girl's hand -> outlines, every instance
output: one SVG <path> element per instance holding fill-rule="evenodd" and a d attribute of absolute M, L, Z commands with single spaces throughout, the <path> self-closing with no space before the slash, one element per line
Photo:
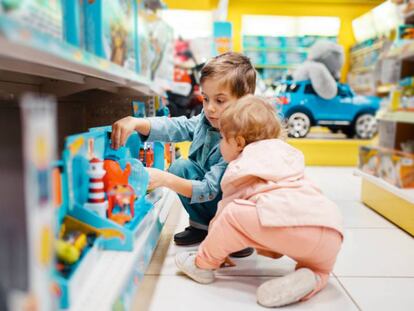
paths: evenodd
<path fill-rule="evenodd" d="M 149 181 L 148 190 L 152 190 L 156 188 L 166 186 L 168 177 L 169 177 L 170 173 L 154 168 L 146 168 L 146 169 L 149 174 Z"/>

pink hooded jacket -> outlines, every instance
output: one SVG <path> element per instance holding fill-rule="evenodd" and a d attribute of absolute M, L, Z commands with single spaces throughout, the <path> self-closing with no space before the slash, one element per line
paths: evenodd
<path fill-rule="evenodd" d="M 268 227 L 313 226 L 319 226 L 333 228 L 342 234 L 342 217 L 338 207 L 321 193 L 319 189 L 309 180 L 304 175 L 304 157 L 300 151 L 279 139 L 269 139 L 255 142 L 247 145 L 239 156 L 229 164 L 221 182 L 223 194 L 223 199 L 219 202 L 216 217 L 220 214 L 227 204 L 233 201 L 239 204 L 256 205 L 259 219 L 263 226 Z"/>

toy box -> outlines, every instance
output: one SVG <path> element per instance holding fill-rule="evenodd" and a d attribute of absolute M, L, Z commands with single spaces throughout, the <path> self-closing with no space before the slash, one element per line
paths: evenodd
<path fill-rule="evenodd" d="M 276 65 L 281 65 L 285 64 L 285 53 L 275 51 L 271 51 L 269 52 L 265 52 L 265 58 L 264 62 L 265 64 Z"/>
<path fill-rule="evenodd" d="M 359 166 L 361 170 L 370 174 L 377 176 L 394 185 L 400 188 L 414 188 L 414 154 L 382 148 L 365 146 L 361 146 L 359 156 Z"/>
<path fill-rule="evenodd" d="M 85 45 L 87 50 L 101 57 L 109 60 L 121 66 L 134 71 L 139 71 L 139 53 L 138 48 L 137 25 L 138 21 L 136 1 L 130 0 L 98 0 L 94 1 L 84 1 L 84 15 Z"/>
<path fill-rule="evenodd" d="M 36 31 L 41 32 L 58 39 L 62 39 L 62 19 L 61 0 L 0 0 L 0 12 L 10 18 L 18 22 L 28 28 Z"/>
<path fill-rule="evenodd" d="M 38 310 L 55 310 L 57 301 L 49 294 L 52 283 L 53 253 L 54 212 L 51 177 L 52 175 L 51 166 L 56 156 L 56 103 L 52 98 L 29 95 L 25 95 L 20 106 L 15 102 L 2 101 L 0 108 L 0 123 L 3 129 L 0 133 L 1 148 L 0 171 L 0 193 L 2 200 L 0 207 L 1 216 L 0 221 L 0 310 L 22 310 L 29 300 L 36 300 Z"/>
<path fill-rule="evenodd" d="M 264 38 L 261 36 L 243 36 L 243 47 L 246 48 L 254 48 L 263 47 L 264 45 Z"/>
<path fill-rule="evenodd" d="M 84 20 L 82 0 L 63 0 L 62 3 L 63 25 L 63 38 L 69 43 L 75 46 L 83 48 L 84 46 Z"/>

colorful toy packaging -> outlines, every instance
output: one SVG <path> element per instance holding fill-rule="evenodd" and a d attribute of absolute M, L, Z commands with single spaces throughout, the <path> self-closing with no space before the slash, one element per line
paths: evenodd
<path fill-rule="evenodd" d="M 62 39 L 62 19 L 61 0 L 0 0 L 0 12 L 10 18 L 20 23 L 30 29 L 38 31 L 58 39 Z"/>
<path fill-rule="evenodd" d="M 363 171 L 372 175 L 380 177 L 391 184 L 401 188 L 414 188 L 414 155 L 411 153 L 398 151 L 377 147 L 361 146 L 359 156 L 359 168 Z"/>
<path fill-rule="evenodd" d="M 136 1 L 130 0 L 97 0 L 93 1 L 84 1 L 84 17 L 85 39 L 85 45 L 87 50 L 99 56 L 109 60 L 121 66 L 134 71 L 139 71 L 139 57 L 137 33 L 138 22 Z"/>
<path fill-rule="evenodd" d="M 63 25 L 63 36 L 66 41 L 71 44 L 83 48 L 84 46 L 84 18 L 82 0 L 62 0 Z"/>

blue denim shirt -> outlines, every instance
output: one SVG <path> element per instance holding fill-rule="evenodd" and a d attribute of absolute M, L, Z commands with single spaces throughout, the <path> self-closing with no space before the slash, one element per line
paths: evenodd
<path fill-rule="evenodd" d="M 189 153 L 189 159 L 205 173 L 203 180 L 191 180 L 192 184 L 192 192 L 191 203 L 201 203 L 214 200 L 221 191 L 220 185 L 221 179 L 227 166 L 221 154 L 219 146 L 219 142 L 221 138 L 219 131 L 212 127 L 202 112 L 201 114 L 190 119 L 183 117 L 168 118 L 166 117 L 158 117 L 148 118 L 151 125 L 151 129 L 147 140 L 152 141 L 173 142 L 192 141 Z"/>

